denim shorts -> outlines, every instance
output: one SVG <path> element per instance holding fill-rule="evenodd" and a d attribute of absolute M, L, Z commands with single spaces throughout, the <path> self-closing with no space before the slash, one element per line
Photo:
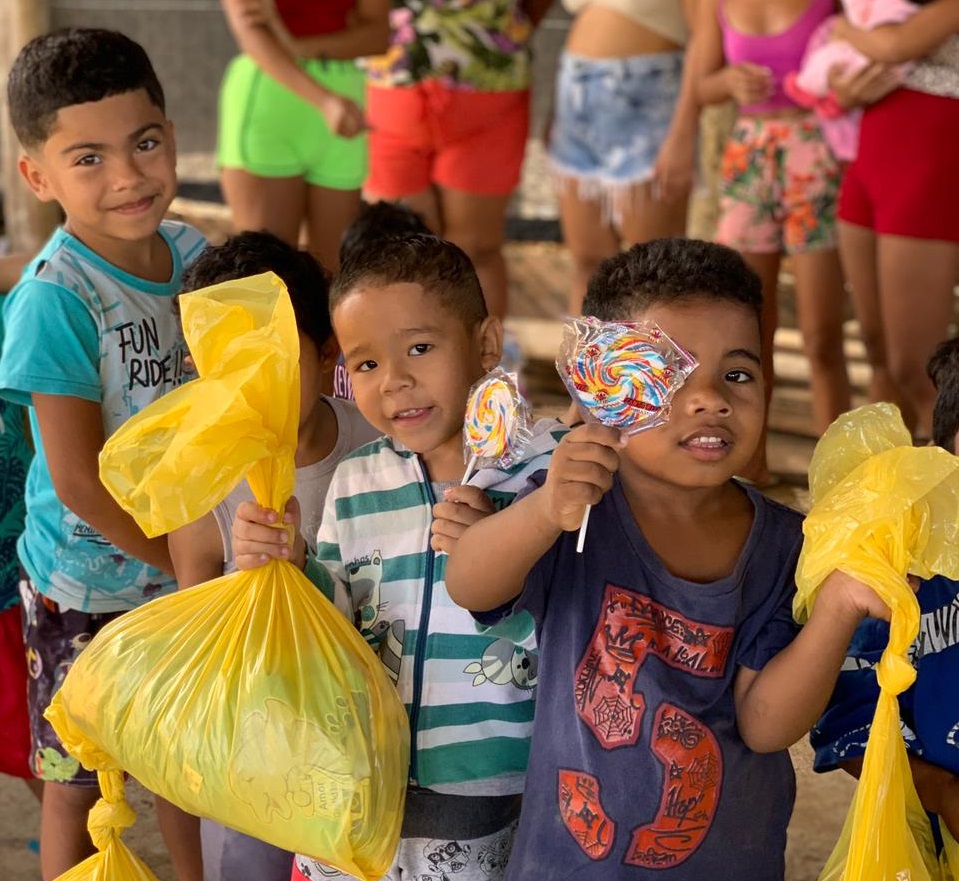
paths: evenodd
<path fill-rule="evenodd" d="M 651 178 L 658 153 L 670 126 L 679 94 L 683 68 L 683 52 L 667 52 L 617 59 L 592 59 L 565 53 L 561 56 L 557 78 L 554 118 L 550 134 L 549 153 L 553 168 L 559 177 L 589 184 L 595 189 L 626 187 L 646 182 Z"/>

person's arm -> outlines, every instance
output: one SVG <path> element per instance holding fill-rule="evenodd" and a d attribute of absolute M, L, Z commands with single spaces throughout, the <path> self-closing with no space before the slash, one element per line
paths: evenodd
<path fill-rule="evenodd" d="M 246 0 L 221 0 L 229 27 L 239 47 L 263 72 L 301 98 L 317 107 L 325 118 L 331 130 L 340 136 L 352 137 L 361 133 L 365 126 L 362 110 L 353 102 L 328 90 L 314 80 L 298 65 L 294 55 L 270 24 L 264 23 L 251 14 Z"/>
<path fill-rule="evenodd" d="M 168 534 L 168 544 L 177 583 L 178 589 L 186 589 L 216 578 L 223 574 L 224 551 L 221 534 L 213 513 L 209 513 L 197 520 Z"/>
<path fill-rule="evenodd" d="M 553 454 L 545 484 L 498 513 L 481 519 L 464 531 L 450 552 L 446 573 L 446 588 L 456 604 L 481 613 L 494 609 L 519 596 L 529 572 L 563 532 L 579 529 L 586 506 L 598 503 L 612 485 L 613 475 L 619 466 L 619 450 L 624 442 L 618 431 L 598 424 L 582 425 L 566 434 Z"/>
<path fill-rule="evenodd" d="M 483 490 L 472 486 L 455 486 L 446 490 L 442 499 L 433 506 L 433 520 L 431 524 L 431 548 L 438 553 L 448 553 L 467 529 L 481 519 L 494 513 L 493 503 Z"/>
<path fill-rule="evenodd" d="M 16 284 L 19 280 L 24 268 L 29 262 L 31 258 L 26 254 L 12 254 L 0 258 L 0 293 L 5 293 L 10 291 Z"/>
<path fill-rule="evenodd" d="M 829 87 L 839 107 L 845 110 L 868 106 L 880 100 L 898 87 L 900 83 L 894 67 L 874 62 L 851 74 L 847 74 L 843 66 L 837 65 L 831 68 L 828 75 Z"/>
<path fill-rule="evenodd" d="M 61 503 L 124 552 L 171 575 L 173 568 L 165 537 L 150 539 L 145 536 L 133 518 L 120 507 L 100 481 L 98 458 L 105 441 L 100 403 L 70 396 L 34 393 L 32 397 L 42 443 L 54 489 Z"/>
<path fill-rule="evenodd" d="M 554 0 L 521 0 L 521 6 L 525 14 L 534 28 L 538 27 L 546 15 L 553 4 Z"/>
<path fill-rule="evenodd" d="M 389 15 L 392 0 L 357 0 L 346 28 L 332 33 L 293 38 L 292 44 L 299 57 L 347 60 L 385 53 L 389 47 L 390 33 Z"/>
<path fill-rule="evenodd" d="M 857 29 L 844 19 L 836 24 L 836 36 L 847 41 L 866 56 L 876 61 L 895 64 L 916 60 L 925 56 L 936 49 L 959 30 L 959 0 L 938 0 L 921 8 L 914 16 L 899 24 L 884 25 L 870 30 Z"/>
<path fill-rule="evenodd" d="M 734 689 L 737 723 L 743 741 L 755 752 L 772 752 L 787 748 L 809 731 L 822 714 L 832 693 L 850 642 L 860 621 L 867 616 L 888 619 L 889 610 L 878 596 L 863 583 L 841 572 L 833 572 L 821 587 L 809 619 L 794 640 L 759 671 L 741 668 L 737 674 Z"/>
<path fill-rule="evenodd" d="M 766 99 L 772 91 L 772 77 L 767 69 L 755 64 L 745 63 L 731 66 L 726 64 L 723 47 L 717 0 L 700 0 L 696 13 L 694 39 L 697 43 L 697 94 L 700 104 L 719 104 L 731 99 L 742 105 L 758 103 Z"/>
<path fill-rule="evenodd" d="M 688 196 L 693 184 L 695 172 L 700 106 L 698 91 L 698 84 L 702 74 L 701 67 L 703 62 L 696 37 L 696 7 L 703 0 L 683 0 L 683 10 L 690 34 L 685 53 L 680 93 L 669 129 L 657 156 L 653 172 L 653 191 L 656 197 L 668 203 Z"/>
<path fill-rule="evenodd" d="M 948 770 L 909 753 L 908 758 L 913 781 L 923 807 L 927 811 L 938 815 L 945 824 L 954 838 L 959 839 L 959 777 Z M 858 780 L 861 776 L 864 760 L 861 756 L 839 762 L 839 767 Z"/>

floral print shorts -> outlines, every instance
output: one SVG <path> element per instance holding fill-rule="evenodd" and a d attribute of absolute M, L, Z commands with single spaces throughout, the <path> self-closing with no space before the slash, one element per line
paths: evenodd
<path fill-rule="evenodd" d="M 723 156 L 720 189 L 720 216 L 716 240 L 745 253 L 798 253 L 836 248 L 836 207 L 843 172 L 830 151 L 814 116 L 784 118 L 741 117 L 736 124 Z"/>

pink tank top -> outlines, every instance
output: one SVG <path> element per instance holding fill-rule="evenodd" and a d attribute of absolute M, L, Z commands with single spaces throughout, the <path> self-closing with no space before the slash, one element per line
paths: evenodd
<path fill-rule="evenodd" d="M 740 32 L 731 25 L 725 15 L 725 2 L 721 2 L 719 8 L 719 20 L 722 32 L 724 54 L 728 66 L 747 62 L 766 67 L 772 72 L 774 87 L 771 97 L 764 103 L 740 106 L 740 113 L 751 114 L 798 106 L 783 91 L 783 81 L 788 73 L 799 69 L 809 38 L 824 20 L 835 14 L 834 0 L 810 0 L 808 7 L 789 28 L 776 34 L 764 35 L 753 35 Z"/>

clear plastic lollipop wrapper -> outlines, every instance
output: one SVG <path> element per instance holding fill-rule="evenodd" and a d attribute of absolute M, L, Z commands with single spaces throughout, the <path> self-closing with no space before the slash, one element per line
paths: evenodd
<path fill-rule="evenodd" d="M 661 425 L 668 420 L 673 397 L 697 365 L 696 360 L 653 322 L 606 322 L 593 318 L 572 318 L 566 320 L 557 369 L 572 397 L 591 420 L 633 434 Z M 587 507 L 579 532 L 576 552 L 582 551 L 590 511 Z"/>
<path fill-rule="evenodd" d="M 467 462 L 466 472 L 462 481 L 464 486 L 478 468 L 491 467 L 507 468 L 520 459 L 524 448 L 532 436 L 532 418 L 529 405 L 518 390 L 516 375 L 496 368 L 473 386 L 469 395 L 464 426 L 464 457 Z"/>

